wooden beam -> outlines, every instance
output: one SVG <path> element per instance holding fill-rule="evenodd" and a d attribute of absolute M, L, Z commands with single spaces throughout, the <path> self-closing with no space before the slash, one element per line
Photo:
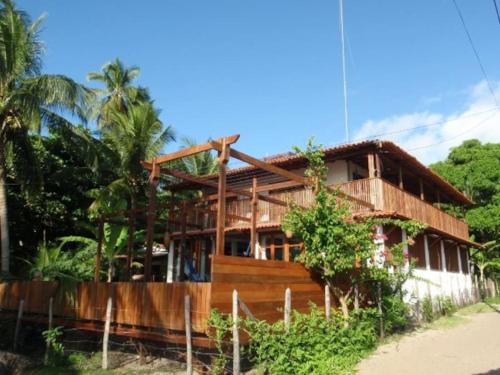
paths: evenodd
<path fill-rule="evenodd" d="M 180 246 L 179 257 L 180 267 L 180 271 L 178 276 L 177 274 L 177 281 L 184 281 L 185 277 L 184 270 L 185 262 L 185 258 L 187 250 L 186 242 L 187 214 L 186 209 L 186 205 L 184 202 L 182 209 L 182 214 L 181 212 L 182 217 Z"/>
<path fill-rule="evenodd" d="M 423 183 L 423 179 L 421 178 L 419 178 L 420 195 L 420 199 L 423 200 L 425 200 L 424 187 Z"/>
<path fill-rule="evenodd" d="M 101 259 L 102 253 L 102 249 L 104 238 L 104 218 L 102 215 L 99 220 L 98 229 L 98 241 L 95 262 L 94 282 L 99 282 L 100 278 Z"/>
<path fill-rule="evenodd" d="M 242 221 L 249 222 L 251 221 L 251 219 L 247 217 L 242 216 L 233 214 L 230 214 L 226 213 L 226 217 L 229 218 Z M 215 214 L 218 212 L 215 210 L 208 209 L 206 208 L 194 207 L 194 209 L 202 213 Z M 203 227 L 200 225 L 196 225 L 201 228 Z"/>
<path fill-rule="evenodd" d="M 164 172 L 176 177 L 189 181 L 210 187 L 219 189 L 219 184 L 211 180 L 204 178 L 198 177 L 176 170 L 166 168 L 168 169 L 162 169 Z M 275 204 L 280 205 L 285 207 L 288 206 L 287 202 L 261 194 L 257 194 L 258 199 L 266 201 Z M 228 188 L 225 184 L 225 191 L 228 192 L 235 193 L 235 194 L 252 198 L 252 192 L 248 190 Z M 219 176 L 220 179 L 220 173 Z"/>
<path fill-rule="evenodd" d="M 153 160 L 153 166 L 150 174 L 149 181 L 149 200 L 147 218 L 146 248 L 145 261 L 144 267 L 145 271 L 145 281 L 151 281 L 152 263 L 153 250 L 154 232 L 154 226 L 156 219 L 156 207 L 157 201 L 156 192 L 158 184 L 159 167 Z"/>
<path fill-rule="evenodd" d="M 256 250 L 257 228 L 258 203 L 257 192 L 257 178 L 253 176 L 252 183 L 252 190 L 251 213 L 251 224 L 250 235 L 251 255 L 253 256 Z"/>
<path fill-rule="evenodd" d="M 217 212 L 216 235 L 216 255 L 224 255 L 225 239 L 225 233 L 224 233 L 226 217 L 226 183 L 227 165 L 229 158 L 230 145 L 229 147 L 224 139 L 219 152 L 219 170 L 218 191 Z"/>
<path fill-rule="evenodd" d="M 398 185 L 400 189 L 404 189 L 403 171 L 403 169 L 401 165 L 399 165 L 398 170 Z"/>
<path fill-rule="evenodd" d="M 376 152 L 374 156 L 375 158 L 375 176 L 381 178 L 382 176 L 382 167 L 380 155 L 377 153 Z"/>
<path fill-rule="evenodd" d="M 368 155 L 367 153 L 368 165 L 368 170 L 369 178 L 371 178 L 376 177 L 375 172 L 375 166 L 374 155 L 373 153 L 369 153 Z"/>
<path fill-rule="evenodd" d="M 283 260 L 287 262 L 291 261 L 290 260 L 290 248 L 289 239 L 285 234 L 284 241 L 284 249 Z"/>
<path fill-rule="evenodd" d="M 242 152 L 238 151 L 234 149 L 230 149 L 230 156 L 259 168 L 267 171 L 281 176 L 290 180 L 298 182 L 306 185 L 306 178 L 284 169 L 263 161 L 250 156 Z M 216 141 L 212 141 L 211 143 L 215 149 L 221 151 L 222 147 L 221 143 Z"/>
<path fill-rule="evenodd" d="M 275 190 L 292 188 L 304 186 L 304 184 L 299 182 L 293 181 L 285 181 L 283 182 L 275 183 L 271 184 L 263 185 L 257 187 L 257 192 L 270 191 Z"/>
<path fill-rule="evenodd" d="M 161 164 L 179 159 L 196 154 L 202 152 L 208 151 L 214 148 L 212 142 L 207 142 L 207 143 L 186 148 L 169 154 L 163 155 L 156 157 L 156 164 Z M 238 141 L 240 135 L 233 135 L 220 139 L 219 142 L 224 141 L 226 145 L 232 144 Z M 151 169 L 153 162 L 151 161 L 146 161 L 142 163 L 145 168 Z"/>

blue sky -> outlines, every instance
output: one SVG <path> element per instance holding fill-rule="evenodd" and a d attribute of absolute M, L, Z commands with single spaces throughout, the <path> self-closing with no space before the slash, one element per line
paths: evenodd
<path fill-rule="evenodd" d="M 184 0 L 150 1 L 109 0 L 105 1 L 19 0 L 18 5 L 34 17 L 47 12 L 42 38 L 46 43 L 45 72 L 62 73 L 84 83 L 87 72 L 98 70 L 105 63 L 119 56 L 127 65 L 139 65 L 142 73 L 137 82 L 149 88 L 165 124 L 173 125 L 178 136 L 188 136 L 199 140 L 237 133 L 242 134 L 237 148 L 258 156 L 287 151 L 294 145 L 302 145 L 313 134 L 320 143 L 328 145 L 344 142 L 342 85 L 338 12 L 338 1 L 257 0 L 251 1 L 188 1 Z M 485 119 L 476 133 L 474 121 L 484 120 L 475 113 L 492 108 L 491 98 L 451 0 L 415 1 L 374 1 L 344 0 L 348 74 L 350 125 L 353 139 L 441 121 L 445 124 L 385 137 L 396 141 L 427 162 L 443 157 L 449 148 L 464 138 L 473 136 L 489 140 L 500 140 L 496 117 Z M 496 91 L 500 80 L 500 29 L 492 2 L 457 0 L 493 86 Z M 438 153 L 432 142 L 441 142 Z M 169 145 L 166 150 L 177 149 L 179 145 Z"/>

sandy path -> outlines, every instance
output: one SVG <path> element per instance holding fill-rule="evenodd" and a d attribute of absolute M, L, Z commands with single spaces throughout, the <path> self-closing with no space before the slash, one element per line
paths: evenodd
<path fill-rule="evenodd" d="M 491 375 L 500 374 L 500 313 L 493 312 L 468 315 L 470 321 L 449 329 L 431 330 L 424 331 L 404 338 L 398 342 L 383 345 L 369 358 L 363 361 L 358 367 L 360 375 L 403 375 L 421 374 L 425 375 L 462 374 L 486 374 Z"/>

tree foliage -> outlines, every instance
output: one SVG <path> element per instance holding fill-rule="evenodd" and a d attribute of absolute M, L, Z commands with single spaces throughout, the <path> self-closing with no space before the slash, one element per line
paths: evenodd
<path fill-rule="evenodd" d="M 42 44 L 39 38 L 39 31 L 44 18 L 39 18 L 33 22 L 25 12 L 16 8 L 11 0 L 2 0 L 0 4 L 0 231 L 2 255 L 2 271 L 6 272 L 10 271 L 10 246 L 8 224 L 7 202 L 5 188 L 7 178 L 6 173 L 7 163 L 11 164 L 12 177 L 17 183 L 35 190 L 41 182 L 38 166 L 30 135 L 38 132 L 47 124 L 63 120 L 62 113 L 68 113 L 84 118 L 93 94 L 83 86 L 62 75 L 54 75 L 42 74 Z"/>
<path fill-rule="evenodd" d="M 306 172 L 315 194 L 314 204 L 308 208 L 303 208 L 293 203 L 282 224 L 285 231 L 290 231 L 304 242 L 304 250 L 298 259 L 308 268 L 317 272 L 329 286 L 340 302 L 344 315 L 347 319 L 349 299 L 355 285 L 363 280 L 368 281 L 386 282 L 399 288 L 411 274 L 403 268 L 405 260 L 403 250 L 405 243 L 396 244 L 391 250 L 392 258 L 385 257 L 385 252 L 377 243 L 378 238 L 377 227 L 390 224 L 406 229 L 409 242 L 425 227 L 413 221 L 368 218 L 360 219 L 353 216 L 348 200 L 340 196 L 340 192 L 330 190 L 326 185 L 326 169 L 324 165 L 324 156 L 320 146 L 316 146 L 310 141 L 305 150 L 295 149 L 310 162 Z M 389 272 L 388 266 L 392 266 L 394 272 Z M 344 289 L 339 285 L 347 285 Z"/>
<path fill-rule="evenodd" d="M 432 169 L 461 191 L 465 192 L 476 203 L 466 210 L 465 216 L 475 240 L 479 242 L 485 242 L 498 239 L 500 235 L 500 143 L 487 143 L 483 144 L 477 140 L 469 140 L 463 142 L 460 146 L 453 148 L 446 160 L 430 165 Z"/>

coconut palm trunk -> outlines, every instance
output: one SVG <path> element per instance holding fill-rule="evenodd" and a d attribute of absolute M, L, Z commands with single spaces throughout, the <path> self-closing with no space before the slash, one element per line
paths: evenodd
<path fill-rule="evenodd" d="M 5 159 L 4 150 L 0 148 L 0 228 L 1 250 L 1 271 L 7 273 L 10 271 L 10 246 L 9 241 L 8 218 L 7 200 L 6 193 L 6 180 Z"/>

